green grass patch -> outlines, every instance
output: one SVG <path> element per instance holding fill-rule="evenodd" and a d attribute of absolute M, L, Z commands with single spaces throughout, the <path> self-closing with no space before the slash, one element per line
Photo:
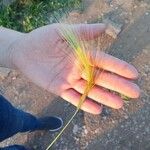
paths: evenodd
<path fill-rule="evenodd" d="M 51 17 L 53 14 L 57 15 L 61 15 L 63 14 L 59 12 L 65 12 L 73 8 L 79 8 L 80 6 L 81 0 L 43 0 L 45 1 L 37 0 L 16 0 L 15 2 L 8 6 L 1 6 L 0 11 L 0 25 L 5 27 L 20 31 L 24 32 L 28 32 L 38 27 L 51 23 L 55 22 L 55 18 L 54 20 L 50 19 L 50 15 Z"/>

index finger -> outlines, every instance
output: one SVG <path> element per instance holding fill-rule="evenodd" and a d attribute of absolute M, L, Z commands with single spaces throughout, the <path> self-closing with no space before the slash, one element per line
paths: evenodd
<path fill-rule="evenodd" d="M 97 53 L 95 58 L 93 59 L 93 63 L 98 67 L 105 70 L 109 71 L 113 73 L 115 73 L 121 76 L 131 79 L 136 79 L 138 77 L 138 73 L 135 67 L 126 62 L 115 57 L 111 55 L 101 52 L 99 53 Z"/>

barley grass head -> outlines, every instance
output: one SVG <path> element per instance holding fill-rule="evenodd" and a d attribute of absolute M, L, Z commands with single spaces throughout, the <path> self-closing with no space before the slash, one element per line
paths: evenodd
<path fill-rule="evenodd" d="M 68 126 L 74 118 L 80 109 L 85 100 L 88 95 L 89 92 L 94 85 L 95 83 L 95 70 L 91 60 L 88 52 L 87 51 L 85 41 L 82 41 L 80 37 L 79 37 L 77 32 L 71 28 L 67 28 L 62 24 L 61 23 L 60 27 L 59 31 L 58 31 L 64 40 L 69 45 L 72 50 L 73 55 L 74 55 L 76 60 L 78 61 L 79 65 L 80 68 L 86 77 L 87 81 L 87 83 L 83 94 L 81 95 L 80 100 L 77 106 L 76 110 L 73 115 L 68 122 L 60 132 L 51 143 L 47 148 L 46 150 L 49 150 L 57 140 L 62 134 L 64 131 Z"/>

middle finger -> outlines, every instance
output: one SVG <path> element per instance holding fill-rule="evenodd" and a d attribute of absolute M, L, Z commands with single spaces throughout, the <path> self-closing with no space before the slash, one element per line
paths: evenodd
<path fill-rule="evenodd" d="M 127 79 L 120 76 L 106 71 L 103 71 L 96 77 L 95 82 L 96 84 L 110 90 L 112 90 L 124 95 L 131 98 L 138 98 L 140 93 L 139 87 L 138 86 Z M 84 76 L 82 77 L 86 80 Z"/>
<path fill-rule="evenodd" d="M 88 97 L 98 102 L 99 103 L 103 104 L 116 109 L 121 108 L 123 104 L 123 101 L 119 96 L 112 93 L 106 90 L 101 87 L 95 85 L 89 92 Z M 74 84 L 73 88 L 80 93 L 83 94 L 87 83 L 85 80 L 81 79 L 82 80 L 79 80 L 75 83 L 77 84 Z"/>

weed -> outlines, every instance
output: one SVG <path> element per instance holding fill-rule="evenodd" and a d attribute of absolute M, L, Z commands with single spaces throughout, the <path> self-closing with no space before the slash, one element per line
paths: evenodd
<path fill-rule="evenodd" d="M 50 21 L 49 16 L 53 14 L 55 11 L 55 15 L 59 9 L 63 10 L 64 9 L 78 7 L 81 1 L 82 0 L 47 0 L 43 1 L 39 0 L 17 0 L 8 6 L 2 6 L 0 9 L 0 26 L 7 27 L 5 28 L 9 28 L 23 32 L 29 32 L 37 28 L 50 23 L 53 23 L 54 20 Z"/>

